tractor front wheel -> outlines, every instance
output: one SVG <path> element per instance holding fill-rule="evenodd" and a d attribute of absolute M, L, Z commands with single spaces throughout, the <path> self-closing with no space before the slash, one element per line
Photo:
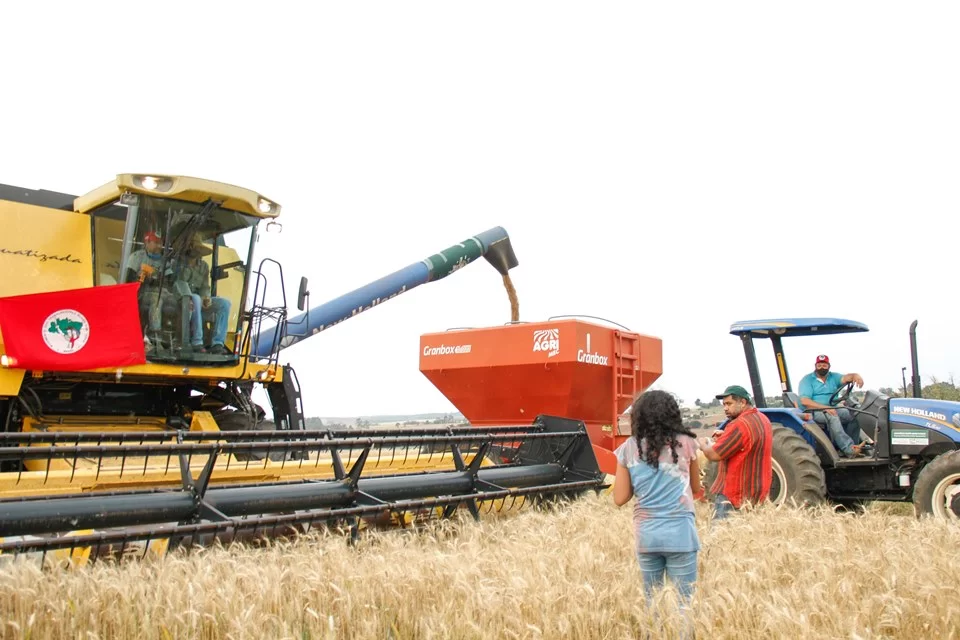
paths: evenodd
<path fill-rule="evenodd" d="M 924 466 L 917 478 L 913 495 L 916 516 L 931 515 L 939 519 L 960 521 L 960 449 L 941 454 Z"/>
<path fill-rule="evenodd" d="M 768 500 L 776 505 L 793 504 L 799 506 L 812 506 L 822 503 L 826 497 L 825 474 L 814 451 L 800 435 L 779 423 L 772 423 L 773 430 L 772 461 L 772 481 Z M 702 479 L 707 495 L 711 500 L 715 497 L 711 489 L 718 473 L 718 463 L 711 462 L 706 465 L 705 475 Z"/>

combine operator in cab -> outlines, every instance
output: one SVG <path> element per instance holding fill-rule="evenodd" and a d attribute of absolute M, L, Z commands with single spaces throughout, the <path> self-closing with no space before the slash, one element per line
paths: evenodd
<path fill-rule="evenodd" d="M 161 237 L 153 230 L 144 233 L 142 247 L 132 252 L 125 263 L 123 282 L 140 282 L 138 297 L 141 321 L 143 327 L 145 348 L 149 351 L 152 347 L 150 335 L 157 339 L 162 329 L 162 318 L 166 309 L 167 314 L 175 303 L 170 287 L 163 287 L 163 280 L 172 277 L 172 265 L 165 264 Z"/>
<path fill-rule="evenodd" d="M 214 199 L 192 202 L 127 192 L 122 197 L 105 204 L 93 216 L 105 227 L 114 224 L 117 229 L 96 246 L 99 284 L 140 281 L 140 305 L 147 359 L 156 362 L 187 361 L 232 364 L 236 361 L 236 336 L 241 334 L 241 314 L 234 311 L 242 308 L 248 286 L 247 260 L 253 246 L 256 217 L 226 208 L 225 204 Z M 118 273 L 113 264 L 124 264 L 123 273 Z"/>
<path fill-rule="evenodd" d="M 203 258 L 212 254 L 212 250 L 204 242 L 199 234 L 194 234 L 181 262 L 177 267 L 175 286 L 179 295 L 190 297 L 190 345 L 195 352 L 227 355 L 231 352 L 225 347 L 227 323 L 231 307 L 230 302 L 227 298 L 211 295 L 211 281 L 209 265 Z M 204 324 L 209 321 L 212 325 L 209 340 L 205 339 Z"/>

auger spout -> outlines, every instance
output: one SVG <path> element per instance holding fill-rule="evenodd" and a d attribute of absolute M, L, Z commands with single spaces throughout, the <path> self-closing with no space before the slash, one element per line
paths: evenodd
<path fill-rule="evenodd" d="M 253 338 L 250 351 L 250 356 L 265 358 L 282 349 L 290 347 L 305 338 L 314 335 L 425 283 L 441 279 L 483 256 L 503 277 L 518 263 L 507 232 L 501 227 L 494 227 L 377 280 L 315 307 L 287 321 L 287 330 L 277 341 L 277 325 L 265 328 Z"/>

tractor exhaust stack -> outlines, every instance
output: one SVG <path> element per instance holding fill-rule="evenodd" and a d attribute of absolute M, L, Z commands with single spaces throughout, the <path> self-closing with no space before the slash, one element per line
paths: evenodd
<path fill-rule="evenodd" d="M 911 323 L 909 332 L 910 338 L 910 347 L 912 370 L 912 385 L 914 398 L 922 398 L 922 393 L 921 382 L 919 374 L 918 359 L 918 352 L 916 340 L 916 328 L 919 322 L 915 320 Z"/>

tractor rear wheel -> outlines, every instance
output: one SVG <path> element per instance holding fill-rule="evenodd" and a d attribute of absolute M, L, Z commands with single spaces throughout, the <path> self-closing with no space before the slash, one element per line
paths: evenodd
<path fill-rule="evenodd" d="M 793 503 L 798 506 L 812 506 L 822 503 L 826 497 L 825 474 L 814 451 L 800 435 L 779 423 L 772 423 L 773 430 L 772 461 L 772 481 L 768 500 L 776 505 Z M 718 465 L 715 461 L 706 465 L 706 472 L 702 480 L 708 497 L 712 500 L 715 496 L 710 489 L 717 477 Z"/>
<path fill-rule="evenodd" d="M 913 494 L 915 512 L 917 516 L 931 515 L 939 519 L 960 521 L 960 449 L 941 454 L 924 466 L 917 478 Z"/>

